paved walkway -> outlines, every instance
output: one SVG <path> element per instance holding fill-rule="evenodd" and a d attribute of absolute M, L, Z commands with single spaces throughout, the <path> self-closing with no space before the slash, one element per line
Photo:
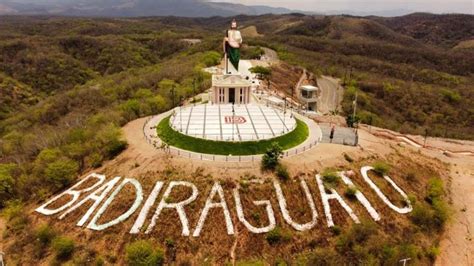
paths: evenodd
<path fill-rule="evenodd" d="M 303 121 L 308 125 L 309 131 L 309 136 L 304 142 L 297 146 L 288 150 L 284 151 L 284 156 L 288 157 L 302 153 L 316 146 L 321 140 L 323 135 L 319 126 L 312 120 L 298 114 L 294 114 L 295 117 Z M 221 161 L 235 162 L 252 161 L 260 160 L 262 155 L 235 156 L 229 155 L 230 156 L 205 154 L 188 151 L 174 147 L 168 147 L 167 152 L 189 158 L 204 160 Z M 173 110 L 154 116 L 147 118 L 143 127 L 143 131 L 145 138 L 149 144 L 154 146 L 158 149 L 163 146 L 163 143 L 158 136 L 156 130 L 156 126 L 165 118 L 172 114 Z"/>

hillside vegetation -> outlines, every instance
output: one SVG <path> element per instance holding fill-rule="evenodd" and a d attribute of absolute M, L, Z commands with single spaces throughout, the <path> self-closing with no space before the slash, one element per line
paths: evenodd
<path fill-rule="evenodd" d="M 456 138 L 473 139 L 474 113 L 474 60 L 474 49 L 453 49 L 445 47 L 445 43 L 455 44 L 460 40 L 472 38 L 471 27 L 459 26 L 450 30 L 451 34 L 439 36 L 444 42 L 423 38 L 415 38 L 410 35 L 404 35 L 402 30 L 397 28 L 392 29 L 379 22 L 378 18 L 332 17 L 303 17 L 295 16 L 283 21 L 277 19 L 270 29 L 265 25 L 257 30 L 266 36 L 252 39 L 254 44 L 271 46 L 278 51 L 281 58 L 294 65 L 303 66 L 317 75 L 323 74 L 339 77 L 346 87 L 342 111 L 343 114 L 351 114 L 352 102 L 357 91 L 359 102 L 359 117 L 363 123 L 376 125 L 407 133 L 420 134 Z M 471 25 L 474 21 L 474 16 L 460 16 L 452 15 L 438 16 L 430 15 L 432 25 L 436 21 L 459 21 L 459 25 Z M 394 18 L 392 20 L 410 20 L 410 17 Z M 421 29 L 413 27 L 414 32 Z M 446 27 L 447 22 L 439 26 Z"/>
<path fill-rule="evenodd" d="M 0 149 L 0 163 L 15 163 L 17 170 L 12 172 L 15 182 L 10 198 L 44 197 L 67 185 L 75 175 L 96 166 L 118 154 L 126 146 L 121 140 L 118 128 L 133 119 L 167 110 L 178 104 L 181 96 L 191 96 L 193 79 L 198 81 L 197 93 L 209 87 L 209 76 L 201 72 L 201 68 L 219 63 L 220 37 L 229 20 L 225 18 L 194 18 L 93 19 L 6 17 L 0 26 L 0 90 L 1 94 Z M 444 136 L 474 139 L 474 91 L 473 86 L 474 52 L 470 50 L 449 50 L 401 34 L 370 18 L 338 17 L 312 17 L 295 14 L 279 16 L 271 15 L 253 17 L 241 16 L 237 18 L 243 27 L 256 27 L 261 37 L 245 37 L 247 43 L 255 48 L 245 50 L 244 55 L 251 57 L 260 50 L 257 46 L 268 46 L 277 50 L 281 58 L 291 64 L 303 66 L 317 75 L 327 74 L 339 77 L 347 84 L 341 112 L 350 113 L 355 91 L 359 94 L 359 115 L 363 122 L 406 132 Z M 57 175 L 51 174 L 52 168 L 67 164 L 69 171 Z M 202 38 L 202 43 L 191 46 L 180 40 L 184 38 Z M 34 194 L 29 192 L 40 189 L 41 193 Z"/>
<path fill-rule="evenodd" d="M 167 219 L 146 241 L 133 243 L 135 238 L 123 232 L 133 222 L 130 218 L 125 225 L 96 235 L 86 233 L 74 223 L 56 219 L 48 220 L 49 225 L 40 224 L 41 219 L 31 214 L 32 207 L 73 184 L 79 176 L 98 168 L 108 161 L 110 168 L 102 169 L 106 175 L 116 175 L 115 169 L 125 170 L 119 175 L 128 176 L 132 168 L 142 170 L 138 176 L 148 192 L 155 180 L 190 180 L 199 184 L 203 191 L 208 191 L 212 180 L 221 180 L 227 190 L 243 185 L 245 206 L 250 206 L 254 195 L 247 190 L 250 186 L 263 198 L 271 198 L 276 207 L 271 183 L 253 176 L 241 176 L 243 182 L 228 181 L 228 175 L 215 177 L 198 169 L 191 173 L 159 159 L 157 166 L 148 162 L 138 165 L 135 157 L 114 159 L 128 146 L 122 135 L 121 127 L 137 118 L 160 113 L 180 104 L 180 100 L 210 88 L 210 76 L 201 70 L 220 63 L 221 37 L 229 22 L 228 18 L 177 18 L 97 19 L 49 17 L 1 17 L 0 29 L 0 207 L 7 229 L 2 238 L 9 256 L 16 264 L 57 263 L 91 264 L 118 263 L 146 260 L 152 263 L 179 261 L 188 264 L 195 262 L 223 264 L 227 262 L 232 239 L 223 232 L 221 216 L 210 218 L 208 226 L 219 229 L 197 240 L 182 239 L 175 219 Z M 274 48 L 286 63 L 294 65 L 291 79 L 296 80 L 301 72 L 297 66 L 302 66 L 317 75 L 326 74 L 342 78 L 346 85 L 343 113 L 348 113 L 355 91 L 359 92 L 360 116 L 364 122 L 415 133 L 430 129 L 429 134 L 474 139 L 473 123 L 474 103 L 472 50 L 452 50 L 404 35 L 371 18 L 337 17 L 312 17 L 294 14 L 279 16 L 236 17 L 243 27 L 255 26 L 259 36 L 244 37 L 248 46 L 244 57 L 252 58 L 260 52 L 260 47 Z M 399 151 L 403 147 L 394 147 L 394 153 L 384 158 L 394 168 L 378 167 L 388 171 L 413 199 L 415 211 L 408 218 L 396 216 L 378 201 L 377 206 L 387 217 L 379 227 L 365 222 L 351 228 L 341 209 L 335 208 L 336 222 L 344 226 L 330 231 L 323 225 L 308 234 L 291 233 L 287 224 L 262 237 L 240 231 L 244 238 L 237 257 L 243 264 L 263 253 L 267 256 L 262 258 L 275 263 L 296 262 L 319 265 L 349 264 L 356 261 L 365 264 L 396 263 L 400 256 L 409 257 L 421 264 L 430 264 L 437 253 L 438 237 L 448 216 L 444 200 L 443 184 L 437 178 L 446 176 L 446 168 L 438 161 Z M 376 155 L 367 153 L 365 158 L 334 164 L 357 172 L 360 166 L 375 163 Z M 286 193 L 297 210 L 294 214 L 300 222 L 309 218 L 300 198 L 303 193 Z M 312 191 L 317 191 L 313 173 L 298 172 L 297 177 L 306 176 Z M 285 191 L 299 191 L 299 187 L 294 175 L 285 185 Z M 259 225 L 262 210 L 252 206 L 251 221 Z M 192 46 L 181 42 L 185 38 L 197 38 L 203 41 Z M 370 189 L 357 174 L 354 179 L 366 192 Z M 206 199 L 202 197 L 192 208 L 197 211 Z M 342 195 L 354 193 L 339 186 L 338 191 Z M 198 217 L 196 211 L 191 218 L 194 225 Z M 281 69 L 274 72 L 280 77 L 285 76 Z M 127 193 L 122 204 L 130 203 Z M 177 200 L 186 195 L 178 192 Z M 376 202 L 373 192 L 369 200 Z M 262 179 L 271 180 L 266 173 Z"/>

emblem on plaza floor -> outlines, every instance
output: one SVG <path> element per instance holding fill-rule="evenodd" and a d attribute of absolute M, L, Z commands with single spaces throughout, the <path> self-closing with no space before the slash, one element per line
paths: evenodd
<path fill-rule="evenodd" d="M 225 123 L 228 124 L 243 124 L 247 122 L 245 118 L 241 116 L 225 116 Z"/>

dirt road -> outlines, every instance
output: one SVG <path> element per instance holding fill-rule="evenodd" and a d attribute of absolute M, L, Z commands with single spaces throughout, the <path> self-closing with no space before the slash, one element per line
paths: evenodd
<path fill-rule="evenodd" d="M 443 160 L 451 163 L 451 181 L 447 184 L 451 194 L 450 198 L 453 214 L 443 238 L 440 244 L 441 253 L 437 260 L 435 265 L 474 265 L 474 198 L 473 194 L 474 190 L 474 161 L 471 156 L 459 156 L 448 158 L 441 154 Z"/>
<path fill-rule="evenodd" d="M 343 88 L 339 84 L 337 79 L 325 76 L 321 76 L 323 77 L 317 79 L 318 86 L 321 90 L 321 96 L 318 102 L 318 111 L 323 114 L 327 114 L 340 108 L 340 104 L 342 100 L 343 94 Z"/>

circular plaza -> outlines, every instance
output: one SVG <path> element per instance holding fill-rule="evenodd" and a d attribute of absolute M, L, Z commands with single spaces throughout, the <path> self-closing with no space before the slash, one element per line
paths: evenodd
<path fill-rule="evenodd" d="M 243 161 L 253 161 L 257 159 L 276 143 L 284 150 L 284 157 L 299 154 L 314 147 L 320 142 L 322 134 L 318 125 L 310 119 L 301 115 L 287 111 L 286 113 L 282 110 L 258 104 L 234 105 L 234 113 L 231 104 L 202 104 L 194 106 L 179 107 L 148 119 L 143 127 L 145 136 L 148 142 L 159 149 L 163 149 L 169 153 L 184 157 L 204 160 Z"/>
<path fill-rule="evenodd" d="M 186 135 L 197 138 L 216 141 L 225 141 L 240 142 L 265 140 L 275 138 L 291 132 L 296 128 L 297 124 L 296 120 L 291 112 L 287 111 L 283 111 L 263 105 L 255 104 L 244 104 L 240 105 L 224 104 L 204 104 L 200 105 L 177 108 L 170 118 L 170 125 L 174 130 Z"/>

